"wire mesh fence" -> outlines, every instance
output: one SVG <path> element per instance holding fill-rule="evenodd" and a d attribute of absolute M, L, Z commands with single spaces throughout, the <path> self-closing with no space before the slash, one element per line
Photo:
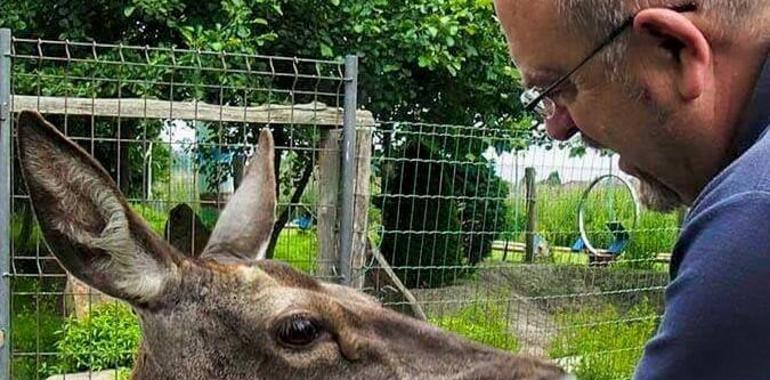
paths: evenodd
<path fill-rule="evenodd" d="M 432 322 L 496 347 L 554 358 L 584 378 L 629 379 L 646 341 L 652 336 L 662 311 L 663 290 L 669 277 L 664 252 L 670 252 L 678 230 L 678 216 L 645 211 L 635 218 L 635 194 L 626 185 L 627 178 L 617 171 L 616 156 L 592 152 L 577 152 L 570 146 L 552 146 L 532 131 L 515 131 L 479 126 L 454 126 L 392 122 L 380 124 L 375 133 L 371 183 L 373 206 L 369 213 L 368 235 L 388 264 L 373 259 L 365 269 L 372 281 L 367 285 L 391 307 L 415 315 L 424 315 Z M 583 246 L 577 215 L 583 202 L 585 236 L 601 255 L 597 258 Z M 389 264 L 404 286 L 400 292 L 383 270 Z M 593 180 L 609 174 L 617 175 L 598 182 L 586 193 Z"/>
<path fill-rule="evenodd" d="M 380 298 L 386 305 L 493 346 L 554 358 L 585 377 L 604 379 L 628 378 L 646 340 L 653 333 L 662 309 L 662 291 L 669 276 L 664 253 L 670 251 L 678 229 L 678 214 L 634 213 L 634 200 L 625 183 L 612 176 L 585 193 L 591 181 L 605 174 L 619 174 L 614 157 L 563 146 L 552 146 L 536 132 L 476 125 L 458 126 L 393 122 L 374 123 L 367 112 L 352 113 L 354 123 L 344 123 L 351 79 L 344 62 L 92 43 L 13 39 L 10 45 L 12 111 L 34 108 L 104 165 L 132 206 L 152 227 L 182 251 L 194 255 L 203 248 L 220 210 L 238 185 L 246 158 L 253 152 L 259 130 L 270 127 L 276 141 L 279 206 L 270 251 L 273 257 L 321 279 L 347 282 Z M 10 297 L 9 372 L 12 379 L 38 379 L 58 374 L 130 367 L 140 334 L 132 313 L 125 306 L 102 305 L 103 297 L 65 273 L 52 256 L 36 223 L 11 150 L 7 217 L 8 223 Z M 583 201 L 585 236 L 602 254 L 600 261 L 582 246 L 577 214 Z M 352 240 L 350 256 L 344 253 L 344 239 Z M 346 210 L 353 219 L 342 222 Z"/>
<path fill-rule="evenodd" d="M 97 159 L 111 175 L 133 208 L 160 234 L 181 250 L 196 256 L 202 250 L 220 210 L 239 183 L 244 163 L 253 150 L 260 130 L 269 127 L 275 139 L 279 201 L 271 255 L 315 275 L 319 268 L 338 264 L 318 261 L 317 214 L 337 204 L 322 204 L 318 183 L 328 182 L 330 173 L 322 171 L 318 161 L 341 156 L 334 130 L 341 128 L 344 74 L 343 62 L 293 58 L 90 43 L 12 39 L 10 59 L 12 64 L 11 103 L 14 111 L 28 109 L 39 110 L 57 128 Z M 138 332 L 130 312 L 96 306 L 103 297 L 64 272 L 50 252 L 34 219 L 19 167 L 12 154 L 9 231 L 10 251 L 10 377 L 16 379 L 44 378 L 54 374 L 131 366 Z M 129 315 L 125 326 L 113 322 Z M 324 271 L 333 279 L 334 271 Z M 92 313 L 93 318 L 79 319 Z"/>

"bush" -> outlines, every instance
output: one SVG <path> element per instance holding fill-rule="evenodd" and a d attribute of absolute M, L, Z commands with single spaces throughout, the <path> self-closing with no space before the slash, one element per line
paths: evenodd
<path fill-rule="evenodd" d="M 457 268 L 464 265 L 462 240 L 460 235 L 461 225 L 458 214 L 458 206 L 456 200 L 446 197 L 452 194 L 452 185 L 438 173 L 452 173 L 452 168 L 448 164 L 410 160 L 398 163 L 398 169 L 384 171 L 390 174 L 383 177 L 383 195 L 375 199 L 375 204 L 381 207 L 382 213 L 383 234 L 380 249 L 398 276 L 407 287 L 438 287 L 452 281 L 464 273 Z M 403 156 L 411 158 L 422 158 L 427 159 L 432 155 L 427 147 L 417 142 L 404 148 Z"/>
<path fill-rule="evenodd" d="M 430 322 L 443 329 L 454 332 L 474 341 L 503 350 L 514 352 L 518 351 L 518 341 L 508 330 L 506 314 L 504 309 L 501 305 L 491 302 L 484 303 L 480 302 L 476 302 L 464 307 L 455 314 L 429 318 Z"/>
<path fill-rule="evenodd" d="M 91 370 L 95 371 L 123 367 L 131 367 L 140 341 L 141 331 L 136 317 L 131 309 L 125 304 L 117 302 L 111 302 L 94 307 L 87 317 L 80 319 L 70 317 L 58 333 L 61 337 L 56 346 L 60 354 L 55 370 L 59 373 L 67 373 Z"/>
<path fill-rule="evenodd" d="M 655 332 L 659 318 L 654 307 L 645 300 L 623 314 L 615 307 L 606 306 L 600 310 L 585 310 L 560 317 L 558 321 L 562 328 L 560 333 L 553 342 L 549 351 L 550 356 L 554 358 L 576 357 L 574 372 L 580 380 L 610 380 L 631 378 L 637 364 L 641 357 L 645 345 Z"/>
<path fill-rule="evenodd" d="M 508 192 L 508 185 L 495 174 L 493 165 L 484 159 L 470 154 L 464 157 L 458 157 L 458 146 L 467 142 L 456 141 L 457 148 L 453 154 L 446 144 L 442 147 L 426 138 L 422 141 L 408 141 L 402 146 L 388 150 L 387 155 L 397 159 L 384 161 L 378 169 L 382 176 L 382 195 L 373 198 L 374 205 L 380 208 L 383 233 L 379 248 L 407 287 L 440 287 L 472 273 L 475 265 L 492 253 L 492 243 L 505 223 L 507 212 L 507 205 L 503 200 Z"/>
<path fill-rule="evenodd" d="M 44 281 L 38 278 L 22 277 L 13 278 L 11 283 L 13 297 L 11 319 L 11 345 L 14 355 L 12 365 L 12 379 L 36 379 L 39 372 L 46 376 L 49 375 L 42 370 L 54 363 L 53 357 L 43 355 L 38 357 L 31 355 L 37 352 L 55 352 L 56 332 L 61 326 L 63 319 L 57 312 L 56 295 L 42 295 L 41 293 L 55 293 L 60 291 L 59 284 L 54 281 Z"/>

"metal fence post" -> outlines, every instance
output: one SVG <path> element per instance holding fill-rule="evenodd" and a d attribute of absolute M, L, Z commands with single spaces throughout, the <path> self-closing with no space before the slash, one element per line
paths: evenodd
<path fill-rule="evenodd" d="M 10 169 L 11 163 L 11 142 L 12 138 L 10 88 L 11 76 L 11 29 L 0 29 L 0 379 L 10 379 L 10 345 L 9 341 L 10 329 L 10 224 L 11 211 L 10 209 L 11 191 Z"/>
<path fill-rule="evenodd" d="M 349 286 L 351 279 L 351 263 L 353 243 L 354 217 L 354 186 L 357 154 L 356 147 L 356 122 L 357 100 L 358 57 L 354 55 L 348 55 L 345 59 L 345 78 L 344 101 L 342 160 L 342 180 L 340 235 L 340 269 L 341 283 Z"/>

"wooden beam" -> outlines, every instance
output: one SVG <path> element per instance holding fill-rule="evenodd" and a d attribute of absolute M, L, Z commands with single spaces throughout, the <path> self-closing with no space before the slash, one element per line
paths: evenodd
<path fill-rule="evenodd" d="M 357 129 L 357 146 L 356 171 L 354 187 L 354 214 L 353 237 L 351 264 L 351 281 L 350 286 L 355 289 L 359 289 L 363 288 L 364 282 L 364 267 L 366 258 L 365 254 L 368 240 L 368 213 L 370 205 L 370 193 L 371 159 L 373 135 L 372 130 L 367 128 Z"/>
<path fill-rule="evenodd" d="M 337 266 L 339 259 L 339 229 L 337 223 L 338 219 L 339 195 L 339 186 L 341 181 L 340 158 L 341 130 L 336 129 L 322 131 L 321 147 L 318 160 L 318 185 L 317 226 L 317 240 L 318 275 L 325 280 L 335 280 L 339 274 Z"/>
<path fill-rule="evenodd" d="M 36 110 L 43 114 L 79 115 L 133 118 L 199 120 L 197 121 L 291 124 L 331 126 L 341 126 L 343 121 L 343 109 L 329 106 L 319 102 L 297 105 L 275 105 L 243 106 L 215 105 L 197 101 L 173 101 L 138 98 L 87 98 L 15 95 L 12 97 L 13 111 Z M 374 120 L 371 112 L 359 110 L 357 114 L 357 126 L 374 126 Z"/>
<path fill-rule="evenodd" d="M 411 308 L 415 317 L 424 321 L 427 321 L 427 317 L 416 298 L 400 280 L 392 269 L 392 268 L 376 246 L 367 237 L 367 244 L 374 258 L 376 259 L 380 266 L 388 276 L 393 284 L 402 294 L 407 301 Z"/>

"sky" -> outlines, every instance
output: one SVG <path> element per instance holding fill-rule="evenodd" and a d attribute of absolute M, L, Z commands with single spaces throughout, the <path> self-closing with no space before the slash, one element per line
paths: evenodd
<path fill-rule="evenodd" d="M 497 156 L 491 148 L 484 155 L 489 159 L 494 160 L 497 174 L 508 182 L 514 183 L 523 179 L 525 167 L 534 167 L 536 171 L 536 181 L 543 181 L 554 171 L 558 171 L 562 183 L 577 181 L 588 182 L 602 175 L 610 173 L 619 174 L 626 177 L 618 168 L 618 156 L 614 155 L 610 157 L 599 155 L 596 151 L 589 149 L 583 157 L 569 157 L 569 149 L 559 149 L 555 147 L 549 151 L 543 147 L 533 146 L 526 151 L 517 154 L 507 153 Z"/>

